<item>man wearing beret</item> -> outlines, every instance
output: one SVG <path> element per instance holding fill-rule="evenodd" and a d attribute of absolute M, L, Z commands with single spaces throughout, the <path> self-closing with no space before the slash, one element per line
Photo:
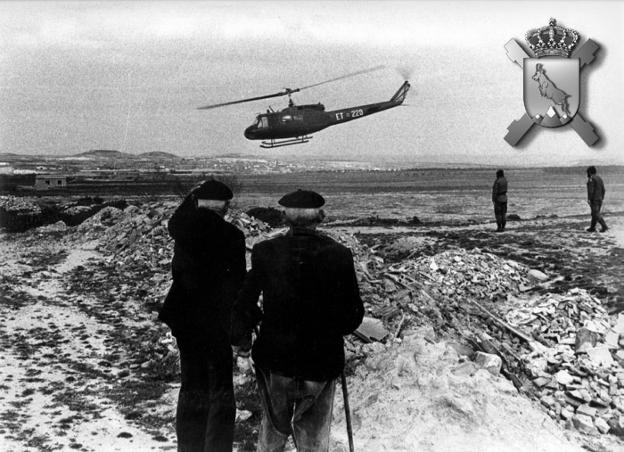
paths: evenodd
<path fill-rule="evenodd" d="M 316 226 L 323 220 L 323 197 L 316 192 L 300 190 L 284 196 L 279 202 L 285 209 L 285 216 L 291 228 L 285 235 L 256 244 L 252 252 L 252 266 L 234 308 L 232 328 L 232 343 L 236 349 L 249 350 L 252 331 L 260 323 L 258 334 L 252 350 L 259 390 L 264 409 L 257 450 L 263 452 L 283 451 L 288 438 L 291 433 L 299 451 L 328 451 L 335 385 L 335 380 L 342 372 L 344 365 L 343 336 L 353 332 L 361 323 L 364 312 L 350 250 L 328 237 L 316 231 Z M 262 309 L 257 304 L 261 292 L 263 296 Z"/>
<path fill-rule="evenodd" d="M 233 194 L 226 184 L 210 179 L 191 192 L 174 213 L 168 224 L 170 235 L 175 241 L 172 265 L 173 283 L 158 317 L 170 327 L 179 347 L 181 370 L 181 383 L 176 416 L 176 430 L 179 452 L 227 451 L 231 452 L 232 447 L 235 412 L 232 377 L 232 354 L 230 343 L 232 305 L 242 285 L 246 271 L 244 234 L 237 228 L 223 219 Z"/>

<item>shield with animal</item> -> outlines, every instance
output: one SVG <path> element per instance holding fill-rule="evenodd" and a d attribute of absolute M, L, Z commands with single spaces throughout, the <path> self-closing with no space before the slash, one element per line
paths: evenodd
<path fill-rule="evenodd" d="M 560 127 L 570 122 L 578 111 L 580 104 L 580 63 L 578 58 L 569 58 L 552 56 L 539 58 L 527 58 L 523 59 L 524 83 L 524 104 L 526 111 L 535 123 L 547 127 Z"/>

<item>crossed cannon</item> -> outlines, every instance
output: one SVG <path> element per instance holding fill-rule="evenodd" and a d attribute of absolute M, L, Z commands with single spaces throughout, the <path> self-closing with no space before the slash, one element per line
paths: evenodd
<path fill-rule="evenodd" d="M 536 123 L 530 115 L 526 112 L 521 118 L 513 121 L 508 127 L 508 132 L 504 139 L 512 146 L 516 146 L 520 141 Z M 600 138 L 596 132 L 592 124 L 584 119 L 578 111 L 570 123 L 573 128 L 589 147 L 595 144 Z M 579 58 L 579 70 L 594 61 L 595 56 L 599 49 L 599 45 L 594 41 L 589 39 L 578 49 L 573 53 L 572 58 Z M 516 40 L 512 39 L 505 46 L 508 58 L 514 63 L 523 69 L 523 59 L 530 57 Z"/>

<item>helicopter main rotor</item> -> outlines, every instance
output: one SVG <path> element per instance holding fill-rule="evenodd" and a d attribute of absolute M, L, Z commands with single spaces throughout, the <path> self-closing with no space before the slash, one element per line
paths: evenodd
<path fill-rule="evenodd" d="M 294 93 L 310 88 L 337 81 L 343 79 L 379 70 L 385 68 L 385 66 L 382 65 L 371 68 L 362 70 L 337 77 L 313 84 L 298 88 L 293 89 L 289 88 L 283 88 L 283 91 L 271 94 L 238 100 L 198 107 L 199 110 L 211 109 L 225 106 L 271 98 L 285 96 L 289 96 L 289 104 L 292 104 L 291 95 Z"/>

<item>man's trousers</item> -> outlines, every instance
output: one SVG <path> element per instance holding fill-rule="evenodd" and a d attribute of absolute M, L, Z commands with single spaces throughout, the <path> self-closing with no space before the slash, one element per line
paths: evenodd
<path fill-rule="evenodd" d="M 178 339 L 181 367 L 181 383 L 176 416 L 176 429 L 179 452 L 231 452 L 232 448 L 234 424 L 236 411 L 233 390 L 231 348 L 228 346 L 216 351 L 194 341 Z"/>
<path fill-rule="evenodd" d="M 601 212 L 602 201 L 598 200 L 590 201 L 591 215 L 591 223 L 590 228 L 595 229 L 596 224 L 599 223 L 603 229 L 607 229 L 607 225 L 602 217 Z"/>
<path fill-rule="evenodd" d="M 267 370 L 256 367 L 256 372 L 258 387 L 263 404 L 263 415 L 257 448 L 257 452 L 282 452 L 291 433 L 298 452 L 327 452 L 329 448 L 329 443 L 335 388 L 335 380 L 320 382 L 306 380 L 284 376 Z"/>
<path fill-rule="evenodd" d="M 498 230 L 504 230 L 506 225 L 507 202 L 501 202 L 495 201 L 494 204 L 495 217 L 496 219 Z"/>

